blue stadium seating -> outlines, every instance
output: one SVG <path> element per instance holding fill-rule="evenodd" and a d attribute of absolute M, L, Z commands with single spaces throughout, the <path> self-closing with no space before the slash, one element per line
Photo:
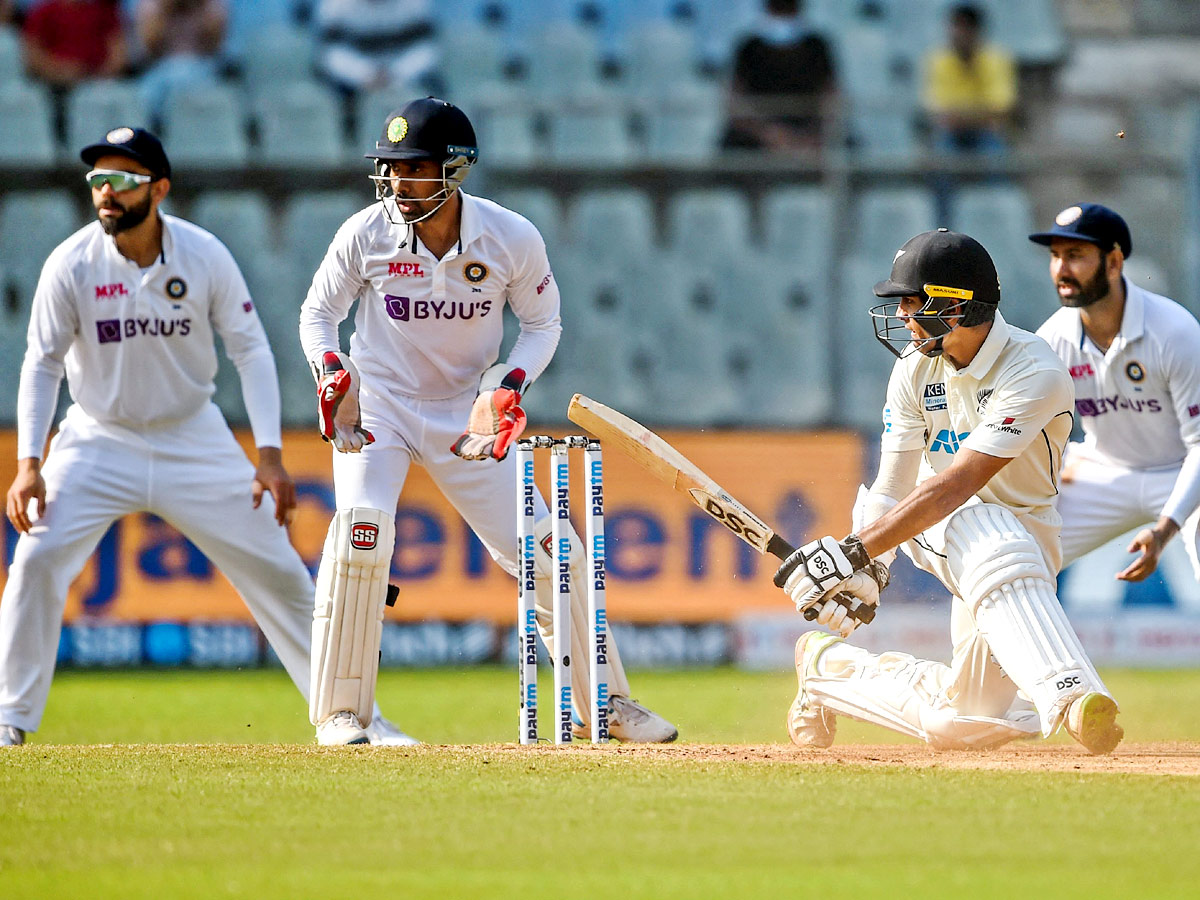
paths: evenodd
<path fill-rule="evenodd" d="M 48 166 L 55 162 L 57 150 L 52 128 L 52 106 L 47 90 L 42 86 L 20 81 L 11 81 L 0 85 L 0 165 L 15 168 Z"/>

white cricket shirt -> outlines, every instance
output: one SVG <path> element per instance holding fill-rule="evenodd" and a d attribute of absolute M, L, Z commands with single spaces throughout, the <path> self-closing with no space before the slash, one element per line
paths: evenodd
<path fill-rule="evenodd" d="M 165 426 L 188 418 L 200 411 L 215 393 L 214 379 L 218 366 L 213 333 L 220 334 L 226 351 L 238 369 L 257 446 L 280 446 L 280 399 L 274 359 L 242 275 L 227 248 L 211 233 L 176 217 L 162 214 L 164 249 L 146 271 L 119 253 L 114 238 L 105 234 L 98 221 L 85 226 L 57 247 L 44 264 L 33 302 L 18 397 L 18 456 L 41 457 L 57 399 L 58 385 L 65 370 L 72 399 L 86 414 L 99 421 L 134 428 Z"/>
<path fill-rule="evenodd" d="M 1015 514 L 1052 515 L 1057 523 L 1053 508 L 1062 453 L 1072 428 L 1072 384 L 1065 367 L 1045 342 L 1030 333 L 1008 325 L 998 312 L 991 329 L 972 362 L 959 371 L 942 357 L 930 358 L 915 352 L 897 362 L 891 376 L 883 419 L 882 450 L 891 451 L 923 450 L 922 480 L 949 467 L 962 447 L 1011 460 L 977 493 L 981 500 L 1010 508 Z"/>
<path fill-rule="evenodd" d="M 549 365 L 561 333 L 559 292 L 548 262 L 544 243 L 536 228 L 521 216 L 493 202 L 462 193 L 460 240 L 440 261 L 415 237 L 415 229 L 389 222 L 379 201 L 349 218 L 337 232 L 319 268 L 301 310 L 300 337 L 307 360 L 339 347 L 337 326 L 347 315 L 354 300 L 359 298 L 350 353 L 363 379 L 374 391 L 424 399 L 448 399 L 478 388 L 481 373 L 498 359 L 503 337 L 503 307 L 508 303 L 520 323 L 520 333 L 506 363 L 524 369 L 529 379 L 534 379 Z"/>

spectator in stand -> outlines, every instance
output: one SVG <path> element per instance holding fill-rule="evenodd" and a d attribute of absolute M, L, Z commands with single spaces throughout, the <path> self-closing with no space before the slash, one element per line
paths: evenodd
<path fill-rule="evenodd" d="M 69 88 L 86 79 L 116 77 L 125 69 L 127 56 L 118 0 L 41 0 L 30 7 L 26 16 L 22 36 L 23 49 L 27 70 L 31 76 L 57 88 Z"/>
<path fill-rule="evenodd" d="M 992 156 L 1003 154 L 1007 148 L 1007 133 L 1017 99 L 1017 79 L 1014 59 L 1006 49 L 982 40 L 986 23 L 981 8 L 969 2 L 951 7 L 948 16 L 948 45 L 930 50 L 925 61 L 923 104 L 932 132 L 934 149 L 942 153 L 974 152 Z"/>
<path fill-rule="evenodd" d="M 215 83 L 219 80 L 221 63 L 219 55 L 226 31 L 227 13 L 224 0 L 139 0 L 135 13 L 137 35 L 147 55 L 147 66 L 142 77 L 143 98 L 152 119 L 158 122 L 172 92 L 181 88 Z"/>
<path fill-rule="evenodd" d="M 765 0 L 765 17 L 755 33 L 742 42 L 735 52 L 730 102 L 731 118 L 723 142 L 726 149 L 761 149 L 784 153 L 800 149 L 818 149 L 825 138 L 825 124 L 837 91 L 833 54 L 827 39 L 812 30 L 803 13 L 803 0 Z"/>
<path fill-rule="evenodd" d="M 440 85 L 438 71 L 439 59 L 430 0 L 319 0 L 314 12 L 318 38 L 317 65 L 326 78 L 340 89 L 349 92 L 394 87 L 410 92 L 414 89 L 437 92 Z"/>

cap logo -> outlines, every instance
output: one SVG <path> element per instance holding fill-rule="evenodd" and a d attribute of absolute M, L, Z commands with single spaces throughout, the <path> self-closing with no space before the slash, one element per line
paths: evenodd
<path fill-rule="evenodd" d="M 390 142 L 397 143 L 403 140 L 408 133 L 409 125 L 406 118 L 402 116 L 397 116 L 388 123 L 387 130 L 387 137 Z"/>
<path fill-rule="evenodd" d="M 924 284 L 924 290 L 927 296 L 931 298 L 948 298 L 960 300 L 969 300 L 973 298 L 973 290 L 963 289 L 933 284 Z"/>
<path fill-rule="evenodd" d="M 134 131 L 129 127 L 119 127 L 108 132 L 105 139 L 109 144 L 122 144 L 126 143 L 134 138 Z"/>
<path fill-rule="evenodd" d="M 1081 218 L 1083 211 L 1080 206 L 1074 206 L 1065 209 L 1058 214 L 1055 219 L 1056 224 L 1063 227 L 1069 226 Z"/>

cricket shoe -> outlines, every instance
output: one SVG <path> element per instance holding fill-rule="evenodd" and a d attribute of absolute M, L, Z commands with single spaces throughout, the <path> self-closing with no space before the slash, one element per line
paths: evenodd
<path fill-rule="evenodd" d="M 370 743 L 370 735 L 361 725 L 360 721 L 354 713 L 346 710 L 342 710 L 333 714 L 317 726 L 316 734 L 318 745 L 325 746 L 363 745 Z"/>
<path fill-rule="evenodd" d="M 370 744 L 376 746 L 410 746 L 419 745 L 421 742 L 400 730 L 394 723 L 380 715 L 376 714 L 369 725 L 365 729 Z"/>
<path fill-rule="evenodd" d="M 1110 697 L 1098 692 L 1090 692 L 1074 700 L 1067 712 L 1066 730 L 1093 755 L 1105 755 L 1111 753 L 1122 739 L 1124 734 L 1123 728 L 1115 722 L 1118 711 L 1117 703 Z"/>
<path fill-rule="evenodd" d="M 678 737 L 678 729 L 662 717 L 633 700 L 623 696 L 613 696 L 610 700 L 608 725 L 610 738 L 625 742 L 648 743 L 670 743 Z M 590 725 L 585 724 L 577 714 L 572 713 L 572 734 L 574 738 L 587 740 L 591 738 Z"/>
<path fill-rule="evenodd" d="M 7 725 L 0 725 L 0 746 L 19 746 L 25 743 L 25 731 L 15 726 Z"/>
<path fill-rule="evenodd" d="M 798 692 L 789 710 L 787 718 L 787 729 L 791 740 L 796 746 L 823 749 L 833 745 L 836 734 L 836 716 L 824 707 L 810 702 L 805 689 L 806 678 L 816 673 L 816 666 L 822 652 L 834 643 L 841 641 L 841 637 L 818 631 L 808 631 L 799 638 L 795 646 L 795 664 L 798 682 Z"/>

